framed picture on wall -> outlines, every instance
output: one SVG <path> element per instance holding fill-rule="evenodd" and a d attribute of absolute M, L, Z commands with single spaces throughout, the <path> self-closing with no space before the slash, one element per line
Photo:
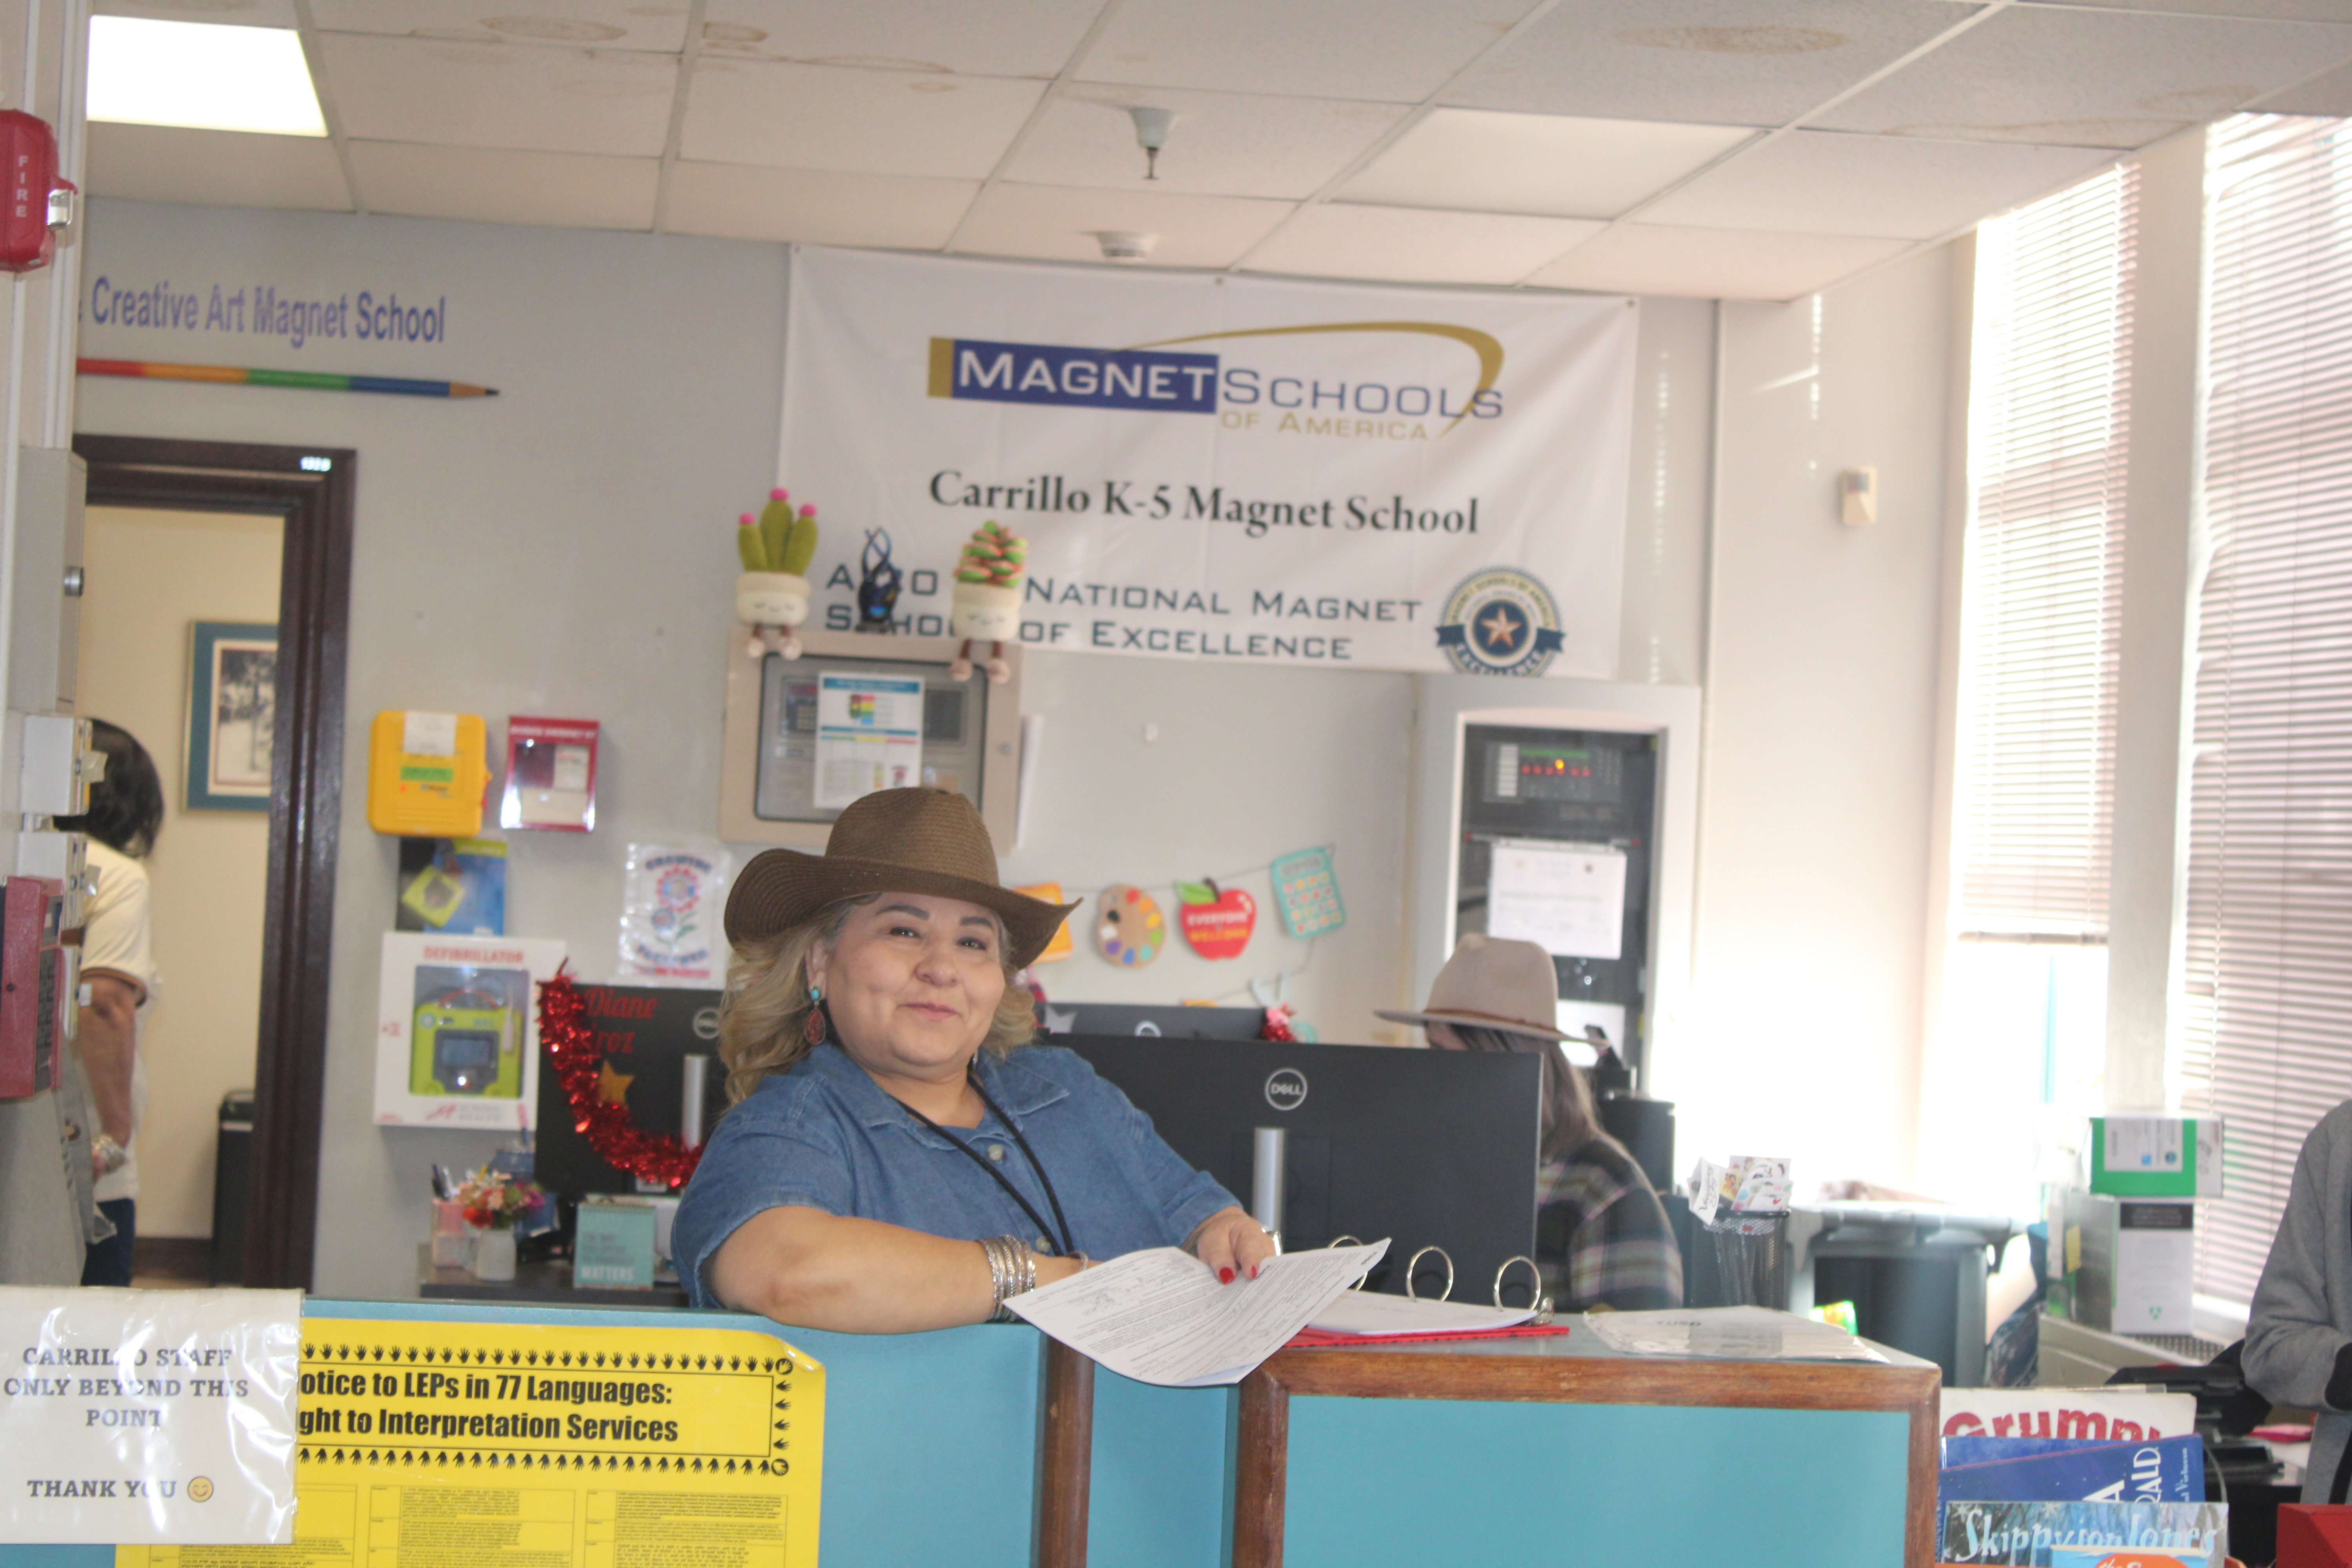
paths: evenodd
<path fill-rule="evenodd" d="M 191 624 L 191 655 L 185 732 L 184 809 L 268 812 L 270 803 L 278 627 L 273 624 L 198 621 Z"/>

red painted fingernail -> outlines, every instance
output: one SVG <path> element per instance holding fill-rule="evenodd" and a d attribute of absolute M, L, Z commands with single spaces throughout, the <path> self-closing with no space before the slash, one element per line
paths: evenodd
<path fill-rule="evenodd" d="M 1231 1267 L 1220 1268 L 1219 1273 L 1220 1283 L 1230 1284 L 1234 1279 L 1234 1271 Z"/>
<path fill-rule="evenodd" d="M 1249 1274 L 1249 1278 L 1253 1279 L 1258 1278 L 1259 1269 L 1258 1266 L 1254 1265 L 1250 1267 Z"/>

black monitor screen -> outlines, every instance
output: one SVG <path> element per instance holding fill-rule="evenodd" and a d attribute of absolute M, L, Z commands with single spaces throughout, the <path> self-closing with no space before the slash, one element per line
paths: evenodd
<path fill-rule="evenodd" d="M 1426 1245 L 1443 1246 L 1457 1271 L 1452 1300 L 1489 1304 L 1497 1269 L 1510 1258 L 1532 1254 L 1539 1133 L 1539 1060 L 1536 1057 L 1378 1047 L 1099 1037 L 1056 1037 L 1051 1043 L 1076 1050 L 1149 1115 L 1170 1146 L 1250 1205 L 1256 1129 L 1279 1126 L 1287 1131 L 1283 1238 L 1288 1251 L 1325 1246 L 1341 1236 L 1391 1242 L 1370 1286 L 1402 1295 L 1412 1256 Z M 1433 1256 L 1413 1271 L 1418 1293 L 1433 1296 L 1444 1284 L 1444 1266 Z M 1512 1307 L 1529 1304 L 1528 1269 L 1513 1268 L 1504 1300 Z"/>

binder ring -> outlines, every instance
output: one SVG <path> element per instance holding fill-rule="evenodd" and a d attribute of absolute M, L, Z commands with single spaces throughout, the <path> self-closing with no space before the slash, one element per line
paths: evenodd
<path fill-rule="evenodd" d="M 1360 1246 L 1364 1244 L 1360 1239 L 1350 1235 L 1342 1235 L 1327 1244 L 1327 1249 L 1337 1248 L 1343 1246 Z M 1361 1289 L 1368 1279 L 1370 1272 L 1369 1268 L 1365 1273 L 1360 1276 L 1353 1284 L 1349 1287 L 1349 1289 Z"/>
<path fill-rule="evenodd" d="M 1421 1258 L 1433 1252 L 1444 1261 L 1446 1273 L 1445 1287 L 1436 1300 L 1443 1301 L 1448 1299 L 1454 1283 L 1454 1267 L 1452 1259 L 1443 1247 L 1433 1244 L 1417 1251 L 1409 1263 L 1404 1281 L 1408 1299 L 1418 1300 L 1413 1286 L 1413 1278 Z"/>
<path fill-rule="evenodd" d="M 1529 1268 L 1531 1278 L 1531 1306 L 1540 1306 L 1541 1282 L 1539 1271 L 1532 1258 L 1525 1255 L 1517 1255 L 1506 1260 L 1497 1269 L 1495 1277 L 1492 1293 L 1495 1306 L 1499 1310 L 1507 1310 L 1501 1300 L 1505 1279 L 1510 1268 L 1515 1264 L 1525 1264 Z"/>

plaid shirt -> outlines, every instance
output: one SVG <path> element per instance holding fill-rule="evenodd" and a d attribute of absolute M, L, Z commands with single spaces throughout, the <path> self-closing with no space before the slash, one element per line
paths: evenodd
<path fill-rule="evenodd" d="M 1627 1152 L 1611 1139 L 1597 1137 L 1544 1163 L 1538 1173 L 1536 1260 L 1558 1312 L 1583 1311 L 1599 1305 L 1622 1310 L 1673 1309 L 1683 1304 L 1681 1256 L 1662 1204 Z"/>

